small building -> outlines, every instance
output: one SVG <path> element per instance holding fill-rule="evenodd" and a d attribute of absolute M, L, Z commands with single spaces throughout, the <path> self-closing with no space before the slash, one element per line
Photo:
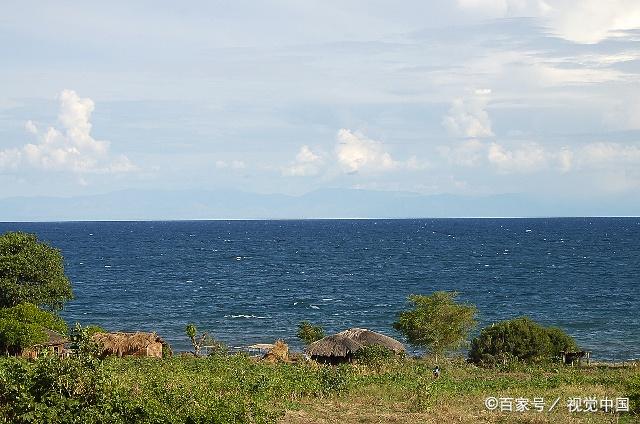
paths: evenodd
<path fill-rule="evenodd" d="M 67 352 L 65 344 L 69 343 L 69 339 L 59 333 L 45 328 L 43 331 L 47 337 L 46 341 L 35 345 L 29 348 L 23 350 L 20 354 L 20 356 L 32 359 L 37 359 L 39 352 L 40 352 L 46 349 L 60 356 L 64 356 Z"/>
<path fill-rule="evenodd" d="M 113 355 L 120 357 L 125 356 L 152 357 L 163 358 L 163 351 L 171 355 L 171 350 L 169 345 L 155 333 L 139 332 L 131 333 L 117 332 L 115 333 L 97 333 L 92 336 L 92 340 L 98 345 L 101 352 L 102 357 Z"/>
<path fill-rule="evenodd" d="M 404 346 L 398 341 L 390 337 L 365 329 L 353 328 L 324 338 L 310 344 L 305 351 L 312 359 L 322 363 L 334 364 L 344 362 L 351 362 L 354 358 L 357 351 L 365 347 L 372 346 L 382 346 L 398 354 L 405 352 Z"/>

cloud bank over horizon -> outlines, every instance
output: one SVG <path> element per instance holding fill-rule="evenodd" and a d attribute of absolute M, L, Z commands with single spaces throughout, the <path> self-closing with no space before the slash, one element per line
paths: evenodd
<path fill-rule="evenodd" d="M 117 0 L 110 9 L 103 5 L 44 5 L 33 1 L 8 1 L 0 48 L 9 62 L 0 72 L 5 83 L 0 102 L 0 197 L 49 195 L 64 196 L 87 195 L 127 189 L 237 189 L 247 192 L 298 195 L 325 188 L 362 189 L 470 196 L 520 193 L 552 201 L 563 198 L 608 199 L 612 196 L 640 197 L 640 3 L 629 0 L 571 2 L 567 0 L 468 0 L 423 2 L 407 1 L 393 6 L 367 2 L 266 2 L 250 7 L 241 3 L 223 6 L 200 1 L 186 6 L 156 4 L 145 0 L 135 7 Z"/>

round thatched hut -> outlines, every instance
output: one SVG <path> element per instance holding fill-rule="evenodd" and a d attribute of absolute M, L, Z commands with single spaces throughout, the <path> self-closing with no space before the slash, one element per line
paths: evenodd
<path fill-rule="evenodd" d="M 366 346 L 382 346 L 396 353 L 401 353 L 405 351 L 404 346 L 398 341 L 390 337 L 366 329 L 352 328 L 324 338 L 310 344 L 305 351 L 313 359 L 319 362 L 326 363 L 332 363 L 349 362 L 353 359 L 356 352 Z"/>

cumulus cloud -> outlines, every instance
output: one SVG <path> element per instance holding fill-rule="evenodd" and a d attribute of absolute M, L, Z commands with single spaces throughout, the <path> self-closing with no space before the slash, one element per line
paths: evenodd
<path fill-rule="evenodd" d="M 444 118 L 442 122 L 445 127 L 451 134 L 456 136 L 477 138 L 484 137 L 489 137 L 494 135 L 491 128 L 491 122 L 488 114 L 486 108 L 491 90 L 487 89 L 479 89 L 474 91 L 473 95 L 467 99 L 458 98 L 454 100 L 448 113 Z"/>
<path fill-rule="evenodd" d="M 47 171 L 71 172 L 80 174 L 87 173 L 116 173 L 129 172 L 136 169 L 129 159 L 123 155 L 112 157 L 109 152 L 109 142 L 94 139 L 91 134 L 92 126 L 90 120 L 94 107 L 94 102 L 88 98 L 80 98 L 74 90 L 63 90 L 58 97 L 59 103 L 59 109 L 58 120 L 61 125 L 60 129 L 53 127 L 41 131 L 33 121 L 26 121 L 25 130 L 37 139 L 36 143 L 29 143 L 20 148 L 11 149 L 0 151 L 0 168 L 7 170 L 17 170 L 26 166 Z"/>
<path fill-rule="evenodd" d="M 517 172 L 526 173 L 536 171 L 546 166 L 548 162 L 548 156 L 544 149 L 536 143 L 527 143 L 514 149 L 508 149 L 497 143 L 489 143 L 487 157 L 490 163 L 496 167 L 501 171 L 506 173 Z"/>
<path fill-rule="evenodd" d="M 337 161 L 345 173 L 357 173 L 363 171 L 371 171 L 371 172 L 392 170 L 400 166 L 400 163 L 393 159 L 391 155 L 386 151 L 382 142 L 367 138 L 364 134 L 346 129 L 340 129 L 337 136 L 338 143 L 335 150 L 337 157 Z"/>
<path fill-rule="evenodd" d="M 282 169 L 283 175 L 290 176 L 312 176 L 318 174 L 324 161 L 321 155 L 313 152 L 309 146 L 303 145 L 297 154 L 294 162 L 288 166 Z"/>
<path fill-rule="evenodd" d="M 607 38 L 615 36 L 622 31 L 640 27 L 640 3 L 636 0 L 582 0 L 578 1 L 570 0 L 458 0 L 458 6 L 463 9 L 481 13 L 485 16 L 498 17 L 509 17 L 524 16 L 541 18 L 550 28 L 552 32 L 561 37 L 574 42 L 587 44 L 599 42 Z"/>

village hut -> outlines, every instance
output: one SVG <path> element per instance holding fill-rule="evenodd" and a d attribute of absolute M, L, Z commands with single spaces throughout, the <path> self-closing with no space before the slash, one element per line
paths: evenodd
<path fill-rule="evenodd" d="M 53 330 L 45 329 L 43 331 L 47 337 L 46 341 L 25 349 L 21 352 L 21 356 L 28 358 L 35 359 L 37 358 L 40 351 L 47 349 L 60 356 L 64 356 L 66 352 L 65 344 L 69 342 L 69 339 Z"/>
<path fill-rule="evenodd" d="M 117 332 L 115 333 L 97 333 L 92 336 L 92 340 L 99 346 L 102 358 L 113 354 L 119 357 L 126 356 L 151 357 L 163 358 L 163 350 L 170 355 L 171 351 L 170 346 L 161 338 L 155 333 L 138 332 L 130 333 Z"/>
<path fill-rule="evenodd" d="M 401 353 L 405 351 L 404 346 L 396 340 L 387 336 L 369 330 L 357 328 L 353 328 L 324 338 L 310 344 L 305 350 L 308 355 L 314 360 L 319 362 L 333 364 L 352 361 L 357 351 L 367 346 L 382 346 L 391 350 L 396 353 Z"/>

